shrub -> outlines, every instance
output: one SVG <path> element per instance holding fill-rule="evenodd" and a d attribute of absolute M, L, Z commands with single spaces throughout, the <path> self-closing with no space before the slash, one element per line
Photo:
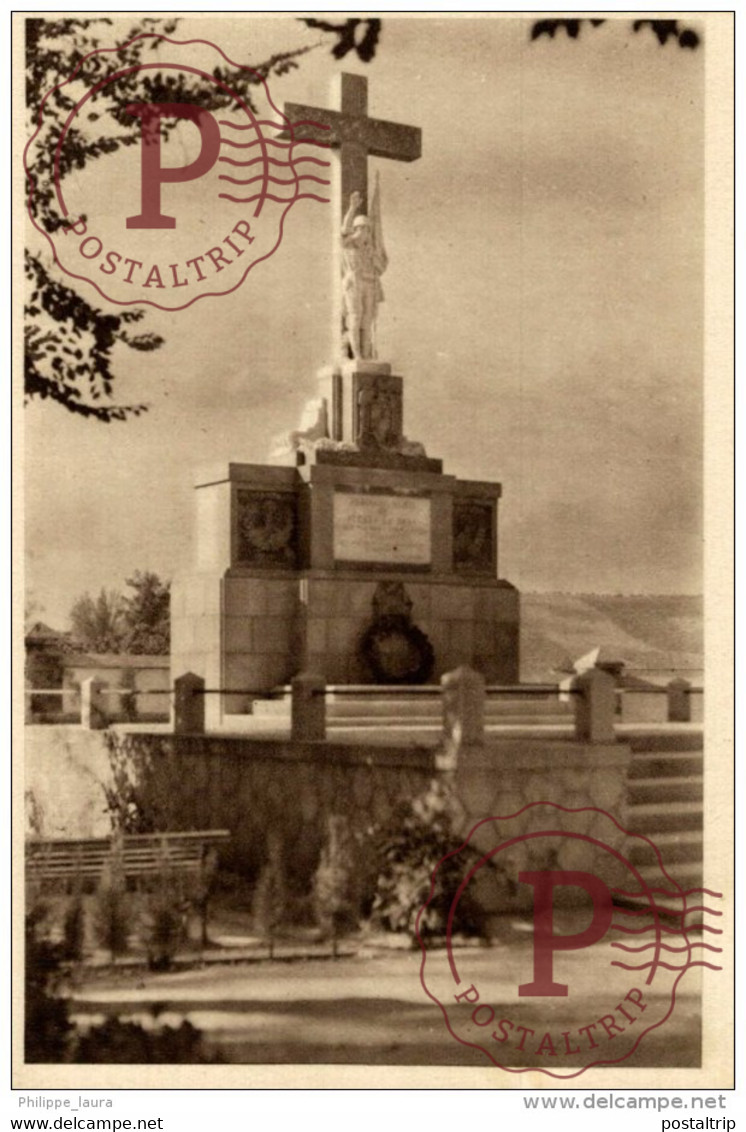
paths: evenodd
<path fill-rule="evenodd" d="M 68 1001 L 62 996 L 64 945 L 54 944 L 40 937 L 39 930 L 46 916 L 46 908 L 36 903 L 26 918 L 25 947 L 25 1025 L 24 1043 L 25 1061 L 29 1063 L 67 1063 L 71 1062 L 113 1064 L 121 1063 L 192 1064 L 216 1063 L 222 1060 L 219 1054 L 209 1054 L 205 1048 L 201 1032 L 185 1019 L 178 1027 L 163 1026 L 149 1030 L 137 1023 L 112 1018 L 80 1035 L 70 1019 Z"/>
<path fill-rule="evenodd" d="M 63 943 L 64 957 L 69 960 L 78 961 L 82 960 L 85 938 L 85 914 L 82 896 L 78 894 L 74 898 L 72 903 L 66 910 L 63 923 Z"/>
<path fill-rule="evenodd" d="M 277 833 L 269 833 L 267 846 L 268 858 L 259 875 L 253 898 L 253 914 L 255 926 L 268 940 L 270 959 L 274 957 L 274 946 L 277 930 L 284 919 L 287 903 L 287 892 L 285 882 L 284 856 L 281 839 Z"/>
<path fill-rule="evenodd" d="M 196 1064 L 215 1063 L 222 1060 L 218 1054 L 209 1055 L 205 1048 L 201 1032 L 185 1019 L 178 1028 L 165 1026 L 150 1030 L 134 1022 L 127 1022 L 112 1018 L 93 1028 L 79 1038 L 72 1060 L 79 1063 L 120 1064 Z"/>
<path fill-rule="evenodd" d="M 69 1018 L 68 1002 L 59 993 L 62 982 L 62 947 L 39 937 L 39 928 L 47 912 L 41 905 L 35 905 L 26 917 L 25 934 L 25 1013 L 24 1038 L 25 1060 L 31 1063 L 61 1062 L 68 1059 L 74 1028 Z"/>
<path fill-rule="evenodd" d="M 148 965 L 153 970 L 169 970 L 179 948 L 186 939 L 185 902 L 179 898 L 178 891 L 174 894 L 162 893 L 151 899 L 149 912 L 150 916 L 150 928 L 148 934 Z"/>
<path fill-rule="evenodd" d="M 130 902 L 122 885 L 111 881 L 96 892 L 95 903 L 94 923 L 99 942 L 111 953 L 112 962 L 120 954 L 126 951 L 130 924 Z"/>
<path fill-rule="evenodd" d="M 337 956 L 337 942 L 340 934 L 357 926 L 351 894 L 351 871 L 353 855 L 353 847 L 347 817 L 332 814 L 327 820 L 327 837 L 314 878 L 314 901 L 317 919 L 324 935 L 332 940 L 333 952 Z"/>
<path fill-rule="evenodd" d="M 146 755 L 141 756 L 137 736 L 121 735 L 111 730 L 103 734 L 110 765 L 110 781 L 102 785 L 113 830 L 118 833 L 151 833 L 157 824 L 152 813 L 144 801 L 144 790 L 141 782 L 148 760 Z"/>
<path fill-rule="evenodd" d="M 448 786 L 436 778 L 422 795 L 400 807 L 389 828 L 380 834 L 378 840 L 379 874 L 372 912 L 372 921 L 389 931 L 407 933 L 415 944 L 417 918 L 426 901 L 429 901 L 420 918 L 419 931 L 422 938 L 445 934 L 449 912 L 455 894 L 468 869 L 482 857 L 470 846 L 444 862 L 445 856 L 459 848 L 463 840 L 453 830 Z M 484 934 L 483 914 L 468 886 L 457 905 L 452 928 L 454 934 L 480 936 Z M 433 873 L 437 868 L 432 899 L 428 900 Z"/>

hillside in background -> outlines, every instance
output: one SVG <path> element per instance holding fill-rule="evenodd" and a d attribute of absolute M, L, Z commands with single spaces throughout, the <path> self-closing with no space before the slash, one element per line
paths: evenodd
<path fill-rule="evenodd" d="M 699 681 L 703 667 L 703 628 L 702 597 L 689 595 L 633 595 L 526 593 L 521 595 L 521 681 L 555 680 L 558 669 L 598 646 L 626 663 L 626 672 L 645 675 L 654 682 L 665 682 L 674 674 Z"/>

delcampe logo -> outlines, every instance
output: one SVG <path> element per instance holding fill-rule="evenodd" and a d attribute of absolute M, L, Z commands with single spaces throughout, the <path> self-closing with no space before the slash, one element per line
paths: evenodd
<path fill-rule="evenodd" d="M 168 310 L 183 309 L 203 297 L 232 294 L 255 266 L 273 255 L 282 242 L 287 214 L 298 201 L 329 203 L 329 146 L 322 123 L 292 122 L 274 103 L 263 76 L 231 60 L 219 47 L 205 40 L 178 41 L 164 35 L 147 33 L 118 48 L 99 48 L 79 61 L 71 75 L 44 95 L 34 133 L 24 153 L 29 188 L 28 207 L 32 223 L 47 242 L 59 267 L 69 277 L 86 280 L 105 298 L 118 305 L 149 305 Z M 107 130 L 111 138 L 111 155 L 104 161 L 78 161 L 76 155 L 85 148 L 86 124 L 96 121 L 97 145 L 106 153 Z M 152 39 L 158 61 L 130 65 L 116 57 L 139 39 Z M 223 77 L 226 63 L 241 74 L 241 93 L 236 92 Z M 295 131 L 301 126 L 314 137 L 296 138 Z M 100 103 L 111 118 L 102 129 Z M 60 104 L 70 111 L 60 118 Z M 133 82 L 140 96 L 132 98 Z"/>
<path fill-rule="evenodd" d="M 439 1006 L 447 1029 L 456 1041 L 481 1051 L 492 1064 L 515 1074 L 539 1071 L 556 1078 L 575 1078 L 591 1067 L 645 1062 L 644 1042 L 650 1048 L 663 1024 L 675 1025 L 676 1000 L 698 990 L 702 969 L 720 970 L 717 918 L 722 914 L 711 905 L 721 894 L 702 887 L 682 888 L 664 867 L 659 850 L 648 837 L 627 832 L 608 812 L 592 807 L 573 810 L 552 802 L 536 802 L 510 815 L 482 819 L 461 846 L 442 860 L 431 879 L 430 896 L 418 915 L 417 932 L 422 951 L 421 980 L 426 994 Z M 483 904 L 498 876 L 524 914 L 511 917 L 514 934 L 509 943 L 498 937 L 487 949 L 456 945 L 459 902 L 475 896 Z M 445 944 L 433 945 L 420 930 L 435 894 L 438 873 L 445 865 L 448 877 L 463 877 L 450 895 Z M 655 872 L 635 864 L 642 844 Z M 689 972 L 689 988 L 680 985 Z"/>

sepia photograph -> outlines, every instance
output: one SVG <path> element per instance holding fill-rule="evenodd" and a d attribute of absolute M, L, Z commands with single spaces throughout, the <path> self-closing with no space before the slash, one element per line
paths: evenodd
<path fill-rule="evenodd" d="M 729 291 L 733 13 L 310 14 L 20 12 L 13 17 L 17 380 L 14 384 L 18 688 L 14 737 L 15 1088 L 429 1087 L 549 1089 L 733 1088 L 733 760 L 729 525 L 732 371 Z"/>

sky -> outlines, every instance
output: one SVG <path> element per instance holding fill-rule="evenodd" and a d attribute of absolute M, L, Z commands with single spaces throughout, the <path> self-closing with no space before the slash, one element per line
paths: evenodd
<path fill-rule="evenodd" d="M 613 20 L 579 38 L 530 41 L 526 19 L 388 17 L 373 63 L 331 59 L 329 38 L 302 58 L 299 70 L 269 84 L 274 99 L 330 106 L 330 79 L 341 69 L 369 76 L 369 114 L 423 128 L 423 157 L 411 164 L 372 160 L 382 179 L 384 232 L 389 260 L 379 321 L 380 353 L 405 379 L 405 433 L 443 461 L 448 474 L 502 482 L 499 573 L 524 591 L 697 594 L 702 586 L 703 222 L 703 89 L 705 50 L 687 52 Z M 141 326 L 167 340 L 152 354 L 117 348 L 116 399 L 150 404 L 143 417 L 109 425 L 78 419 L 54 405 L 34 402 L 25 409 L 26 583 L 44 621 L 63 628 L 72 603 L 82 592 L 119 587 L 138 568 L 172 577 L 193 561 L 194 469 L 208 462 L 267 462 L 280 437 L 296 428 L 316 388 L 316 371 L 330 360 L 332 210 L 303 200 L 291 209 L 282 247 L 231 296 L 204 300 L 183 312 L 149 311 Z M 231 57 L 251 65 L 280 50 L 320 41 L 293 17 L 184 18 L 179 30 L 227 44 Z M 91 171 L 102 195 L 122 191 L 116 157 L 100 159 Z"/>

